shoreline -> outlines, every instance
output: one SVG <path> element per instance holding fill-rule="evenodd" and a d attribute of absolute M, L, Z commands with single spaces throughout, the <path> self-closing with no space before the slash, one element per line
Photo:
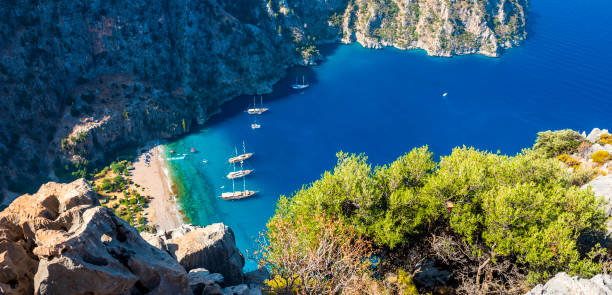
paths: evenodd
<path fill-rule="evenodd" d="M 147 213 L 148 224 L 155 227 L 159 231 L 165 231 L 177 228 L 183 224 L 181 215 L 176 200 L 175 194 L 172 190 L 172 184 L 167 165 L 161 145 L 156 145 L 149 149 L 147 144 L 148 151 L 139 155 L 133 163 L 134 171 L 133 169 L 130 178 L 137 187 L 133 188 L 146 195 L 151 197 L 148 207 L 143 210 Z M 145 160 L 147 152 L 150 156 L 150 160 L 148 166 Z"/>

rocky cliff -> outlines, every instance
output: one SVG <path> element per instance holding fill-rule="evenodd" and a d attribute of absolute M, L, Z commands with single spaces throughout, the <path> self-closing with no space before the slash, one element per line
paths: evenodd
<path fill-rule="evenodd" d="M 269 92 L 288 66 L 314 63 L 321 58 L 316 45 L 327 42 L 358 42 L 368 47 L 394 46 L 403 49 L 422 48 L 432 55 L 446 56 L 473 53 L 497 56 L 503 49 L 518 44 L 525 36 L 527 0 L 408 0 L 293 0 L 271 1 L 254 0 L 102 1 L 22 1 L 11 0 L 0 3 L 0 109 L 0 168 L 0 187 L 12 191 L 32 190 L 47 179 L 84 176 L 94 163 L 108 161 L 104 156 L 130 144 L 157 138 L 167 138 L 188 132 L 194 124 L 202 124 L 225 101 L 239 95 Z"/>
<path fill-rule="evenodd" d="M 158 238 L 165 248 L 159 249 L 146 242 L 135 229 L 113 214 L 109 209 L 99 206 L 97 196 L 85 181 L 81 179 L 69 184 L 46 183 L 36 194 L 19 196 L 10 206 L 0 213 L 0 294 L 201 294 L 230 294 L 237 290 L 236 294 L 257 294 L 261 283 L 242 274 L 244 259 L 236 247 L 233 234 L 230 229 L 222 224 L 217 224 L 206 227 L 186 226 L 167 233 L 149 235 L 151 239 Z"/>
<path fill-rule="evenodd" d="M 114 215 L 109 209 L 98 206 L 96 195 L 83 180 L 78 180 L 70 184 L 64 185 L 52 183 L 43 185 L 36 194 L 21 196 L 0 214 L 0 287 L 3 294 L 82 294 L 88 291 L 94 294 L 140 294 L 150 292 L 158 294 L 176 293 L 181 294 L 189 293 L 188 278 L 182 266 L 168 254 L 148 244 L 141 238 L 136 230 Z"/>

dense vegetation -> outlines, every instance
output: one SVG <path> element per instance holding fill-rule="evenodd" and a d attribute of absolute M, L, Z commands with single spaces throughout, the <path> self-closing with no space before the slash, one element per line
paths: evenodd
<path fill-rule="evenodd" d="M 428 284 L 427 280 L 418 281 L 418 274 L 428 265 L 447 272 L 448 276 L 438 278 L 438 285 L 452 286 L 460 294 L 518 294 L 562 271 L 575 275 L 589 276 L 602 271 L 608 260 L 606 250 L 600 247 L 604 235 L 606 215 L 599 209 L 603 201 L 577 186 L 587 180 L 577 180 L 575 172 L 553 156 L 575 149 L 580 142 L 570 131 L 558 133 L 541 133 L 533 150 L 527 149 L 515 156 L 495 154 L 464 147 L 456 149 L 436 163 L 427 147 L 416 148 L 392 163 L 381 167 L 371 167 L 364 155 L 338 154 L 338 163 L 332 172 L 326 172 L 321 179 L 295 193 L 292 198 L 281 197 L 276 214 L 268 223 L 267 243 L 262 252 L 276 277 L 270 287 L 307 293 L 328 292 L 339 288 L 346 293 L 363 292 L 365 279 L 355 283 L 347 277 L 368 277 L 373 285 L 388 284 L 389 273 L 409 274 L 408 279 L 414 279 L 421 291 L 440 291 L 442 287 Z M 321 248 L 333 254 L 327 264 L 313 263 Z M 345 264 L 363 265 L 370 252 L 381 259 L 375 266 L 368 259 L 365 267 L 351 268 Z M 412 290 L 413 285 L 405 283 L 403 288 L 396 283 L 397 290 Z M 336 282 L 330 279 L 347 273 L 351 275 Z M 302 274 L 298 269 L 308 269 L 307 276 Z M 313 273 L 326 274 L 317 278 Z"/>

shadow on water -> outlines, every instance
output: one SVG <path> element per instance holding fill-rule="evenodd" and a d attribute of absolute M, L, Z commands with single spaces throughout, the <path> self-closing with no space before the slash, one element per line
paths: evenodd
<path fill-rule="evenodd" d="M 542 16 L 536 12 L 531 11 L 527 13 L 528 22 L 527 20 L 526 26 L 527 38 L 522 42 L 527 42 L 535 38 L 537 33 L 535 29 L 537 26 L 538 21 Z"/>
<path fill-rule="evenodd" d="M 313 85 L 317 84 L 318 80 L 315 72 L 312 66 L 293 66 L 287 70 L 286 76 L 278 81 L 272 88 L 272 92 L 268 94 L 263 94 L 264 106 L 268 102 L 279 100 L 294 94 L 302 92 L 304 90 L 294 90 L 290 86 L 303 77 L 308 84 Z M 225 103 L 220 106 L 221 111 L 213 116 L 202 126 L 195 128 L 190 133 L 196 132 L 202 128 L 215 126 L 228 118 L 235 116 L 244 112 L 252 103 L 253 99 L 253 95 L 241 95 Z M 320 46 L 320 51 L 324 59 L 318 64 L 326 62 L 326 57 L 333 55 L 341 44 L 334 43 L 332 44 L 325 44 Z M 256 103 L 259 104 L 261 99 L 256 95 Z"/>

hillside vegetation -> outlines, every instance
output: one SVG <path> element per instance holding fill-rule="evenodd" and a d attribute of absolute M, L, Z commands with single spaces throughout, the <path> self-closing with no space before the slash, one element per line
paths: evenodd
<path fill-rule="evenodd" d="M 269 287 L 322 292 L 337 288 L 349 293 L 386 289 L 411 294 L 418 289 L 425 292 L 443 292 L 449 287 L 461 294 L 521 294 L 537 283 L 543 282 L 561 271 L 588 277 L 603 271 L 609 264 L 607 251 L 601 247 L 604 241 L 606 216 L 601 209 L 603 202 L 590 191 L 578 187 L 594 176 L 577 179 L 575 171 L 548 153 L 561 151 L 558 140 L 565 141 L 564 145 L 573 146 L 573 137 L 555 136 L 553 141 L 543 133 L 535 150 L 527 149 L 513 157 L 464 147 L 456 148 L 437 162 L 427 147 L 416 148 L 386 166 L 371 167 L 365 155 L 339 153 L 337 166 L 318 180 L 295 193 L 291 198 L 281 197 L 276 213 L 269 222 L 262 260 L 270 265 L 276 278 Z M 335 282 L 312 274 L 333 274 L 347 277 Z M 328 263 L 314 263 L 322 250 L 326 249 Z"/>
<path fill-rule="evenodd" d="M 16 192 L 34 191 L 42 182 L 63 177 L 53 174 L 58 170 L 74 179 L 91 174 L 94 168 L 109 165 L 118 150 L 154 139 L 178 136 L 207 121 L 223 102 L 239 95 L 269 93 L 290 66 L 314 64 L 322 59 L 318 45 L 331 42 L 358 42 L 368 47 L 394 46 L 403 49 L 422 48 L 432 55 L 447 56 L 474 53 L 497 56 L 506 48 L 519 44 L 526 36 L 527 0 L 468 0 L 449 1 L 427 0 L 293 0 L 271 1 L 246 0 L 112 1 L 4 1 L 0 8 L 0 95 L 3 99 L 0 112 L 0 187 Z"/>

